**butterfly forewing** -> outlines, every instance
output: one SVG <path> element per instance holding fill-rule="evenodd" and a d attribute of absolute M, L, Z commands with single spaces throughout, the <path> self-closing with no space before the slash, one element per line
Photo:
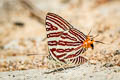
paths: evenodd
<path fill-rule="evenodd" d="M 86 61 L 86 59 L 84 57 L 80 56 L 80 54 L 85 52 L 86 50 L 86 49 L 82 47 L 83 42 L 86 40 L 86 35 L 83 34 L 83 33 L 76 29 L 71 26 L 73 25 L 71 25 L 65 20 L 61 17 L 53 13 L 48 13 L 46 17 L 46 27 L 48 42 L 48 47 L 50 55 L 55 61 L 65 63 L 71 63 L 78 64 L 84 62 L 82 61 Z"/>

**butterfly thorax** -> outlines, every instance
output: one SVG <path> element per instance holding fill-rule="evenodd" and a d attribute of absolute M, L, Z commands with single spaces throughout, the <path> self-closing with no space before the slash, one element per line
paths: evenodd
<path fill-rule="evenodd" d="M 94 48 L 93 44 L 94 40 L 89 36 L 88 35 L 86 39 L 83 43 L 83 47 L 88 49 L 89 48 L 95 49 Z"/>

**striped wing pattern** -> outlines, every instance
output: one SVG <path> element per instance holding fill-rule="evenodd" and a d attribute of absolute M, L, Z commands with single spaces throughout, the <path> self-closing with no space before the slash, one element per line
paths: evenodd
<path fill-rule="evenodd" d="M 46 27 L 48 42 L 48 47 L 50 55 L 48 56 L 50 56 L 56 61 L 61 63 L 65 63 L 80 64 L 87 61 L 87 59 L 79 55 L 85 52 L 86 50 L 85 48 L 81 47 L 83 43 L 83 41 L 87 40 L 86 39 L 86 35 L 83 34 L 83 33 L 76 29 L 70 24 L 65 20 L 61 17 L 53 13 L 47 13 L 46 20 Z"/>

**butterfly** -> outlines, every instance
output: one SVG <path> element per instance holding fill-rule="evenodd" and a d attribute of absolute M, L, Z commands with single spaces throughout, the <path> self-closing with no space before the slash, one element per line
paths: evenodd
<path fill-rule="evenodd" d="M 90 34 L 86 35 L 77 29 L 75 28 L 69 23 L 64 19 L 58 15 L 53 13 L 49 13 L 49 11 L 46 16 L 46 22 L 45 20 L 46 28 L 48 43 L 48 48 L 49 54 L 48 59 L 52 60 L 57 64 L 69 64 L 73 66 L 76 66 L 81 64 L 85 62 L 87 62 L 87 58 L 86 58 L 80 55 L 82 54 L 89 48 L 95 49 L 94 48 L 94 47 L 93 43 L 96 42 L 103 43 L 99 41 L 94 41 L 94 37 L 89 35 Z M 89 34 L 91 32 L 90 30 Z"/>

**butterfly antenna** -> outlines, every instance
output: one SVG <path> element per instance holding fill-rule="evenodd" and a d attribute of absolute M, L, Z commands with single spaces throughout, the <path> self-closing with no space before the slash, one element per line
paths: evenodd
<path fill-rule="evenodd" d="M 107 44 L 106 43 L 99 41 L 95 41 L 95 42 L 103 44 Z"/>
<path fill-rule="evenodd" d="M 89 36 L 92 30 L 92 26 L 88 34 Z"/>
<path fill-rule="evenodd" d="M 99 36 L 99 35 L 98 33 L 97 35 L 92 38 L 95 38 Z"/>
<path fill-rule="evenodd" d="M 44 41 L 48 38 L 46 37 L 41 40 Z"/>
<path fill-rule="evenodd" d="M 38 54 L 27 54 L 27 56 L 39 55 L 43 56 L 47 56 L 48 55 Z"/>

